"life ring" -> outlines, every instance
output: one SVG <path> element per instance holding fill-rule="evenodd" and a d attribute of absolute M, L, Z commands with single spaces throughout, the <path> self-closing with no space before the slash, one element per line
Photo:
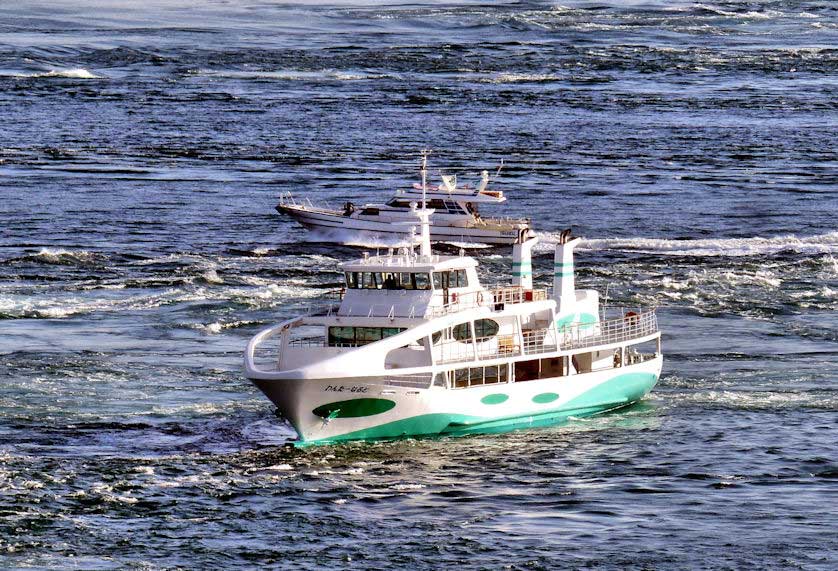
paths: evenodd
<path fill-rule="evenodd" d="M 458 297 L 457 293 L 452 293 L 451 296 L 451 303 L 457 303 L 458 301 Z"/>

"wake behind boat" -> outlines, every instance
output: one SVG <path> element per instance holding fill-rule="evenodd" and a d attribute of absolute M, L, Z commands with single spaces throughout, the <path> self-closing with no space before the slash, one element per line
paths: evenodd
<path fill-rule="evenodd" d="M 357 236 L 393 242 L 405 241 L 410 233 L 410 227 L 416 225 L 415 207 L 419 205 L 433 210 L 430 223 L 430 240 L 459 243 L 510 244 L 532 235 L 530 220 L 526 218 L 482 217 L 478 208 L 483 205 L 498 205 L 508 200 L 502 191 L 488 189 L 490 178 L 487 171 L 483 171 L 481 181 L 475 189 L 467 185 L 457 186 L 456 176 L 442 176 L 442 183 L 434 188 L 415 183 L 411 189 L 400 189 L 385 203 L 366 204 L 360 207 L 348 202 L 339 210 L 318 206 L 307 200 L 299 201 L 289 193 L 282 194 L 275 210 L 290 216 L 303 225 L 311 229 L 339 231 L 338 236 L 351 238 Z"/>

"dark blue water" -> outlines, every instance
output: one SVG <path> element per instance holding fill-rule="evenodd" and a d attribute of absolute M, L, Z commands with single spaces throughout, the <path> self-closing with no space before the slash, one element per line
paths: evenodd
<path fill-rule="evenodd" d="M 835 569 L 838 565 L 838 377 L 838 154 L 838 8 L 833 1 L 597 1 L 330 5 L 168 0 L 107 0 L 89 8 L 59 0 L 0 4 L 0 566 L 66 569 L 158 568 L 769 569 Z M 557 231 L 570 225 L 587 240 L 578 253 L 579 283 L 608 292 L 612 304 L 657 304 L 667 358 L 661 383 L 645 402 L 626 411 L 554 428 L 492 436 L 291 450 L 282 446 L 292 433 L 274 418 L 270 404 L 241 376 L 241 351 L 257 329 L 298 312 L 341 282 L 335 266 L 360 252 L 307 233 L 272 210 L 280 191 L 327 203 L 375 201 L 416 180 L 417 151 L 432 147 L 432 165 L 476 182 L 480 171 L 506 161 L 498 185 L 512 200 L 500 214 L 532 216 L 543 237 L 536 261 L 537 281 L 547 283 Z M 488 283 L 508 280 L 510 251 L 477 249 Z"/>

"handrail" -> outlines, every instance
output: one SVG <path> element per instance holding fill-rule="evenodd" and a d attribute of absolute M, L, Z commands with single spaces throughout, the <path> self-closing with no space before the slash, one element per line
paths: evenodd
<path fill-rule="evenodd" d="M 436 317 L 469 309 L 486 306 L 493 308 L 500 304 L 507 304 L 522 303 L 534 301 L 542 301 L 548 299 L 547 289 L 526 289 L 520 286 L 508 286 L 457 295 L 456 300 L 440 306 L 430 306 L 426 313 L 426 317 Z"/>
<path fill-rule="evenodd" d="M 543 329 L 527 330 L 522 331 L 523 347 L 517 341 L 517 334 L 496 336 L 497 344 L 492 347 L 478 342 L 475 356 L 471 343 L 448 340 L 434 345 L 436 364 L 473 362 L 492 359 L 545 354 L 605 345 L 624 343 L 658 333 L 656 313 L 653 309 L 641 313 L 595 323 L 578 323 L 560 328 L 556 339 L 556 329 L 549 327 Z"/>
<path fill-rule="evenodd" d="M 559 345 L 562 350 L 576 349 L 596 346 L 613 344 L 644 337 L 657 333 L 658 329 L 657 319 L 655 309 L 635 314 L 628 313 L 623 317 L 599 322 L 594 324 L 575 324 L 560 330 L 560 341 Z"/>

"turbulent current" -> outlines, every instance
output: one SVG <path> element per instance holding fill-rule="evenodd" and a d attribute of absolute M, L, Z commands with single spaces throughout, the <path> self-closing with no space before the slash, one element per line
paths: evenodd
<path fill-rule="evenodd" d="M 313 569 L 835 569 L 838 565 L 838 224 L 838 5 L 826 0 L 395 3 L 334 4 L 165 0 L 83 2 L 22 0 L 0 4 L 0 567 L 69 569 L 264 568 Z M 491 214 L 531 217 L 542 236 L 534 262 L 537 283 L 550 281 L 552 245 L 566 226 L 586 239 L 577 252 L 578 284 L 606 292 L 610 305 L 658 305 L 666 360 L 660 384 L 645 401 L 626 410 L 550 428 L 501 435 L 298 449 L 283 446 L 293 435 L 242 374 L 241 355 L 248 338 L 262 327 L 304 310 L 342 283 L 336 266 L 362 251 L 305 231 L 272 209 L 283 191 L 324 204 L 377 201 L 417 180 L 417 152 L 432 147 L 431 166 L 473 183 L 505 161 L 495 186 L 511 200 Z M 475 248 L 486 283 L 505 283 L 512 269 L 509 248 Z"/>

